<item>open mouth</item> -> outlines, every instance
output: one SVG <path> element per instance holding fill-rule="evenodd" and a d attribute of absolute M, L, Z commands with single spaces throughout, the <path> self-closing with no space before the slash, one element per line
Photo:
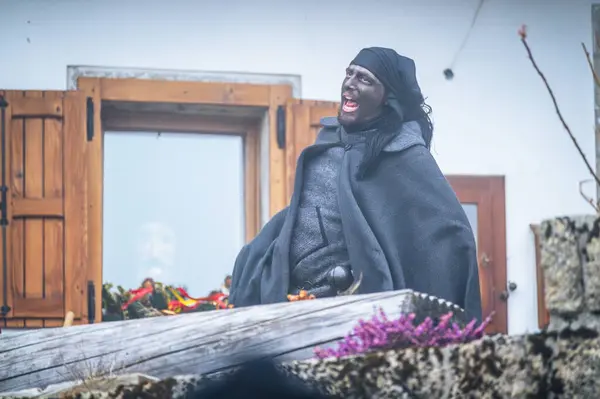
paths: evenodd
<path fill-rule="evenodd" d="M 359 107 L 359 104 L 354 100 L 344 95 L 343 99 L 342 108 L 343 112 L 347 113 L 351 113 L 356 112 Z"/>

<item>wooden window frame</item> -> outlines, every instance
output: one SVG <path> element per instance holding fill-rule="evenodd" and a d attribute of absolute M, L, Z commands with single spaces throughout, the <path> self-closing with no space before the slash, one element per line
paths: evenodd
<path fill-rule="evenodd" d="M 194 115 L 176 115 L 172 113 L 157 113 L 118 111 L 102 116 L 102 122 L 103 134 L 108 131 L 127 132 L 143 132 L 154 131 L 199 134 L 213 134 L 237 136 L 243 138 L 244 158 L 244 210 L 245 240 L 249 241 L 257 235 L 260 229 L 260 154 L 259 139 L 261 120 L 253 118 L 224 118 L 212 116 Z"/>
<path fill-rule="evenodd" d="M 88 143 L 88 223 L 89 259 L 87 276 L 89 281 L 93 281 L 97 292 L 101 293 L 103 260 L 102 255 L 103 216 L 102 212 L 103 194 L 103 132 L 108 129 L 103 124 L 101 109 L 103 102 L 161 103 L 210 105 L 238 107 L 258 107 L 264 110 L 268 119 L 269 173 L 269 216 L 272 216 L 287 205 L 286 198 L 285 149 L 278 146 L 277 133 L 277 110 L 292 97 L 292 87 L 288 85 L 266 85 L 238 83 L 197 82 L 123 78 L 112 78 L 80 77 L 77 82 L 77 87 L 93 100 L 94 107 L 93 126 L 96 133 Z M 260 180 L 259 125 L 239 131 L 240 125 L 219 123 L 215 118 L 195 116 L 177 117 L 177 121 L 172 117 L 161 122 L 156 118 L 138 118 L 135 125 L 129 125 L 137 130 L 151 127 L 154 131 L 161 125 L 165 130 L 190 131 L 198 131 L 198 125 L 205 131 L 210 130 L 214 133 L 235 134 L 243 134 L 245 141 L 245 166 L 253 165 L 244 178 L 250 197 L 255 199 L 246 206 L 245 212 L 250 214 L 250 219 L 246 225 L 246 234 L 249 238 L 260 228 Z M 96 322 L 100 322 L 102 313 L 101 302 L 98 294 L 95 306 Z M 124 120 L 118 121 L 114 120 L 112 127 L 127 127 Z"/>
<path fill-rule="evenodd" d="M 550 316 L 545 301 L 545 285 L 543 271 L 541 264 L 541 258 L 540 241 L 539 237 L 540 233 L 540 224 L 530 224 L 530 228 L 533 234 L 535 249 L 535 265 L 536 271 L 537 293 L 536 291 L 537 299 L 538 326 L 541 330 L 547 327 L 550 321 Z"/>

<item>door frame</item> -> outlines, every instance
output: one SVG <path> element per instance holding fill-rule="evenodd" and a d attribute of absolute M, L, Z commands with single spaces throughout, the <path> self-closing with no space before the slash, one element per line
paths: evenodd
<path fill-rule="evenodd" d="M 530 224 L 531 232 L 532 231 L 535 249 L 535 261 L 536 273 L 537 289 L 536 293 L 537 301 L 538 326 L 541 330 L 547 327 L 550 321 L 550 313 L 546 306 L 545 295 L 545 286 L 544 275 L 541 263 L 541 249 L 540 242 L 541 226 L 538 224 Z"/>
<path fill-rule="evenodd" d="M 101 111 L 102 103 L 106 101 L 144 103 L 192 104 L 233 107 L 252 107 L 264 109 L 268 130 L 269 180 L 269 217 L 286 206 L 285 148 L 278 147 L 278 108 L 285 105 L 292 96 L 293 86 L 284 84 L 271 85 L 239 83 L 159 80 L 147 79 L 124 78 L 80 77 L 77 80 L 77 88 L 93 101 L 93 129 L 96 133 L 88 143 L 88 173 L 87 186 L 89 258 L 87 276 L 89 281 L 93 281 L 97 292 L 101 292 L 102 283 L 102 254 L 103 214 L 102 210 L 103 192 L 103 125 Z M 96 322 L 101 322 L 102 306 L 98 299 L 95 305 Z M 258 152 L 251 156 L 259 163 Z"/>
<path fill-rule="evenodd" d="M 488 292 L 482 293 L 482 304 L 485 308 L 483 317 L 487 317 L 486 311 L 491 309 L 495 312 L 492 323 L 493 332 L 507 333 L 508 329 L 507 313 L 508 313 L 507 299 L 501 299 L 501 295 L 510 294 L 507 290 L 506 228 L 505 181 L 504 176 L 447 175 L 446 177 L 461 203 L 477 204 L 478 234 L 478 257 L 480 280 L 487 281 L 489 286 L 484 283 L 481 288 Z"/>

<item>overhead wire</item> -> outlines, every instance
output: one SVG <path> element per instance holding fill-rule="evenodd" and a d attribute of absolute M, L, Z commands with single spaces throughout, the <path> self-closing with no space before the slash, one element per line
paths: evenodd
<path fill-rule="evenodd" d="M 472 33 L 476 23 L 479 17 L 482 7 L 486 0 L 480 0 L 478 5 L 472 18 L 471 23 L 458 49 L 455 53 L 449 67 L 444 70 L 444 74 L 447 79 L 451 79 L 455 76 L 453 70 Z"/>

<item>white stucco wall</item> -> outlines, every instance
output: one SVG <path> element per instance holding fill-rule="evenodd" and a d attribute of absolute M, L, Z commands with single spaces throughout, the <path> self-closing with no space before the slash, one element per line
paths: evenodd
<path fill-rule="evenodd" d="M 488 0 L 455 69 L 456 78 L 448 83 L 441 73 L 448 66 L 468 29 L 478 0 L 375 0 L 359 2 L 354 0 L 300 1 L 237 0 L 160 2 L 156 1 L 80 1 L 42 0 L 16 1 L 0 0 L 0 22 L 3 32 L 0 42 L 0 89 L 65 89 L 67 65 L 85 65 L 301 75 L 303 98 L 337 101 L 344 67 L 361 47 L 375 45 L 392 47 L 416 60 L 421 86 L 435 112 L 434 153 L 445 174 L 493 174 L 506 176 L 508 279 L 519 285 L 509 300 L 509 330 L 512 334 L 536 329 L 537 321 L 533 243 L 528 224 L 559 214 L 590 212 L 578 192 L 578 181 L 588 178 L 585 168 L 560 125 L 545 89 L 529 63 L 516 31 L 523 22 L 529 26 L 529 39 L 537 60 L 552 85 L 567 120 L 591 161 L 595 155 L 593 83 L 579 43 L 583 41 L 591 48 L 591 0 Z"/>

